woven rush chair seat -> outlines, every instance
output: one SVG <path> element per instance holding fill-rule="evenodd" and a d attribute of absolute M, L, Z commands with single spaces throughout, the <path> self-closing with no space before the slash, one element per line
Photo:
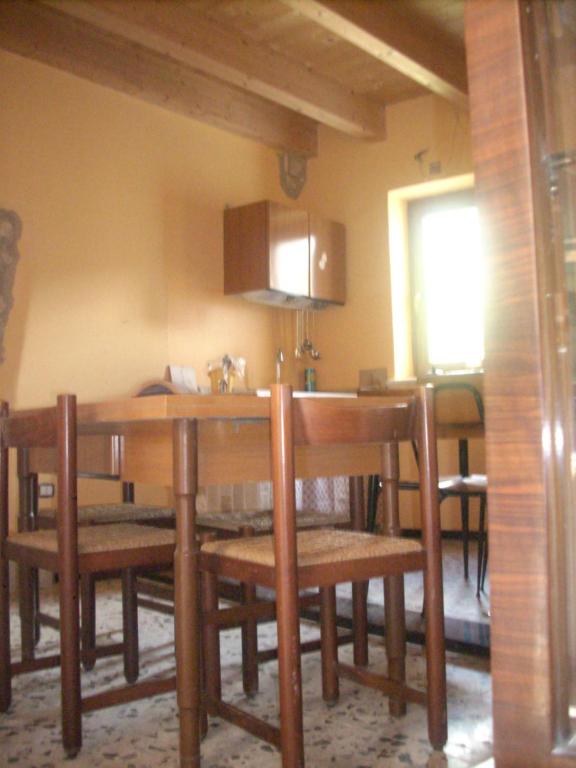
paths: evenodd
<path fill-rule="evenodd" d="M 118 523 L 119 524 L 79 528 L 78 533 L 78 554 L 80 558 L 84 555 L 104 552 L 121 553 L 127 550 L 135 550 L 151 545 L 175 548 L 175 534 L 174 530 L 155 528 L 143 525 Z M 51 529 L 16 533 L 8 537 L 6 544 L 8 551 L 17 548 L 34 549 L 57 555 L 58 551 L 57 530 Z"/>
<path fill-rule="evenodd" d="M 174 508 L 136 503 L 104 503 L 78 506 L 78 524 L 80 525 L 159 520 L 172 520 L 175 516 Z M 49 520 L 53 524 L 56 514 L 56 508 L 40 508 L 38 512 L 38 520 L 40 525 Z"/>
<path fill-rule="evenodd" d="M 148 526 L 156 526 L 169 529 L 174 527 L 175 513 L 174 508 L 158 505 L 137 503 L 134 499 L 134 486 L 130 483 L 122 483 L 123 501 L 78 506 L 77 515 L 77 526 L 95 528 L 112 524 L 141 523 Z M 83 574 L 81 581 L 81 627 L 83 656 L 83 666 L 87 671 L 93 668 L 95 660 L 92 654 L 96 646 L 96 574 Z M 37 571 L 31 575 L 33 585 L 23 590 L 20 602 L 21 610 L 23 646 L 35 645 L 39 642 L 41 624 L 57 627 L 57 620 L 41 611 Z M 31 494 L 35 507 L 24 515 L 23 523 L 37 530 L 56 529 L 57 515 L 55 507 L 39 507 L 36 494 Z M 109 533 L 89 533 L 89 539 L 86 534 L 80 534 L 79 542 L 82 549 L 79 554 L 87 554 L 86 547 L 91 546 L 90 552 L 94 553 L 98 542 L 106 543 L 106 535 L 112 542 L 119 534 L 110 530 Z M 47 550 L 53 549 L 56 543 L 46 536 L 42 541 Z M 37 475 L 33 475 L 32 482 L 38 483 Z M 105 572 L 102 577 L 108 578 L 110 574 Z M 22 530 L 32 530 L 28 527 Z"/>
<path fill-rule="evenodd" d="M 424 550 L 417 540 L 394 537 L 376 537 L 371 534 L 345 530 L 326 529 L 298 532 L 297 537 L 298 563 L 300 568 L 312 567 L 317 565 L 336 564 L 352 560 L 363 560 L 375 558 L 406 555 L 423 554 Z M 255 563 L 275 569 L 274 539 L 271 535 L 256 537 L 222 540 L 218 540 L 204 544 L 201 549 L 202 554 L 207 556 L 216 555 L 221 558 Z"/>
<path fill-rule="evenodd" d="M 197 510 L 196 523 L 199 529 L 209 531 L 217 536 L 226 535 L 233 537 L 242 536 L 257 536 L 273 532 L 273 511 L 269 509 L 239 510 L 213 511 Z M 326 529 L 345 528 L 365 529 L 365 516 L 361 479 L 354 478 L 347 480 L 355 485 L 350 491 L 350 507 L 347 512 L 325 511 L 306 509 L 296 511 L 296 526 L 298 530 L 320 528 Z M 271 657 L 270 649 L 262 653 L 258 650 L 257 620 L 247 620 L 242 626 L 243 688 L 248 697 L 254 696 L 258 689 L 258 663 Z M 341 642 L 354 642 L 354 654 L 358 659 L 367 652 L 367 633 L 360 624 L 359 613 L 366 614 L 365 595 L 362 584 L 352 584 L 352 600 L 357 621 L 355 631 L 341 635 Z M 243 605 L 248 605 L 256 599 L 256 593 L 254 585 L 240 583 L 240 600 Z M 302 653 L 317 650 L 318 641 L 302 642 Z M 309 595 L 303 608 L 308 608 L 318 603 L 319 593 Z M 237 596 L 226 589 L 226 585 L 220 583 L 221 597 L 234 600 Z M 229 577 L 234 581 L 240 580 Z"/>
<path fill-rule="evenodd" d="M 271 532 L 273 527 L 273 512 L 269 509 L 196 510 L 196 524 L 204 539 L 207 532 L 219 538 L 223 536 L 232 537 L 261 535 Z M 241 624 L 242 638 L 243 689 L 248 697 L 255 695 L 259 687 L 259 663 L 274 655 L 274 649 L 258 650 L 258 618 L 251 618 Z M 173 602 L 173 574 L 154 572 L 138 579 L 139 604 L 145 607 L 163 612 L 170 611 L 170 606 Z M 296 525 L 298 529 L 321 528 L 349 528 L 355 524 L 355 513 L 351 509 L 345 512 L 320 511 L 305 509 L 296 512 Z M 248 606 L 257 599 L 254 586 L 232 578 L 220 582 L 218 586 L 219 593 L 222 598 Z M 343 633 L 340 642 L 354 642 L 357 657 L 367 644 L 367 634 L 358 624 L 356 632 Z M 353 584 L 353 602 L 356 612 L 362 609 L 365 614 L 365 597 L 359 585 Z M 318 640 L 302 642 L 302 653 L 317 650 Z M 319 595 L 315 593 L 307 596 L 303 610 L 317 605 Z M 356 524 L 365 529 L 364 498 L 356 500 L 361 509 L 362 520 Z M 261 617 L 259 621 L 267 621 Z"/>
<path fill-rule="evenodd" d="M 211 528 L 238 533 L 243 527 L 248 526 L 252 527 L 256 533 L 267 532 L 271 531 L 273 526 L 273 515 L 272 510 L 234 510 L 230 511 L 197 512 L 197 524 L 202 527 Z M 297 528 L 327 527 L 350 524 L 350 513 L 335 514 L 308 510 L 298 511 L 296 517 Z"/>

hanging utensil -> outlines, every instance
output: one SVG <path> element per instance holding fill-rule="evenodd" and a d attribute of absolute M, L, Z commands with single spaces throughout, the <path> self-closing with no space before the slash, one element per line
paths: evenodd
<path fill-rule="evenodd" d="M 296 322 L 295 320 L 296 328 L 296 344 L 294 352 L 296 359 L 300 359 L 302 356 L 302 349 L 300 340 L 301 338 L 301 310 L 297 309 L 295 313 L 296 315 Z"/>
<path fill-rule="evenodd" d="M 316 350 L 310 336 L 310 312 L 307 310 L 304 311 L 304 339 L 301 346 L 302 353 L 308 353 L 313 360 L 318 360 L 321 356 L 318 350 Z"/>
<path fill-rule="evenodd" d="M 316 360 L 320 359 L 321 355 L 319 351 L 314 347 L 312 342 L 312 347 L 310 351 L 310 356 L 311 354 L 312 359 Z M 316 337 L 316 312 L 312 311 L 312 335 Z"/>

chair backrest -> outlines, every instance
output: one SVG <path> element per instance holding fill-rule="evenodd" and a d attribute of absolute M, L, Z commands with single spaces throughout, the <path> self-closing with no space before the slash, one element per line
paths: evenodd
<path fill-rule="evenodd" d="M 78 477 L 87 479 L 116 481 L 120 480 L 120 459 L 122 448 L 122 437 L 118 435 L 90 434 L 78 435 L 77 446 L 77 463 Z M 43 448 L 35 447 L 29 450 L 29 468 L 31 473 L 40 474 L 50 474 L 56 469 L 56 448 Z"/>
<path fill-rule="evenodd" d="M 60 556 L 71 561 L 77 561 L 77 453 L 76 398 L 72 395 L 59 395 L 56 407 L 10 414 L 6 402 L 1 405 L 0 416 L 0 541 L 8 536 L 8 499 L 9 449 L 16 448 L 18 453 L 18 472 L 21 483 L 21 498 L 32 492 L 27 481 L 29 474 L 27 455 L 32 448 L 56 448 L 45 455 L 51 457 L 52 466 L 46 466 L 46 470 L 55 472 L 58 479 L 58 508 L 57 517 L 58 545 Z M 25 499 L 24 503 L 30 503 L 30 499 Z"/>
<path fill-rule="evenodd" d="M 440 424 L 446 421 L 452 423 L 473 423 L 484 424 L 484 406 L 481 392 L 473 383 L 462 381 L 436 383 L 434 386 L 437 421 Z"/>
<path fill-rule="evenodd" d="M 473 384 L 466 381 L 434 382 L 434 405 L 436 425 L 441 434 L 443 426 L 452 428 L 484 426 L 484 406 L 481 391 Z M 469 474 L 467 437 L 459 437 L 459 472 L 465 475 Z M 403 389 L 389 389 L 388 392 L 398 395 L 407 395 L 417 390 L 413 389 L 401 388 Z M 412 441 L 412 446 L 414 458 L 417 466 L 419 461 L 418 449 L 416 441 Z M 416 489 L 417 485 L 412 481 L 408 481 L 404 484 L 407 488 L 411 482 Z"/>
<path fill-rule="evenodd" d="M 425 540 L 439 534 L 439 517 L 437 493 L 438 471 L 437 466 L 433 390 L 431 386 L 419 388 L 409 395 L 397 397 L 337 398 L 293 398 L 291 386 L 274 384 L 271 389 L 271 428 L 274 495 L 274 528 L 277 533 L 282 527 L 288 536 L 295 530 L 294 513 L 295 445 L 351 444 L 351 451 L 354 445 L 372 443 L 381 445 L 382 475 L 385 485 L 387 502 L 393 503 L 398 490 L 398 443 L 402 441 L 414 441 L 418 446 L 421 457 L 419 465 L 423 535 Z M 397 532 L 388 528 L 389 533 Z"/>

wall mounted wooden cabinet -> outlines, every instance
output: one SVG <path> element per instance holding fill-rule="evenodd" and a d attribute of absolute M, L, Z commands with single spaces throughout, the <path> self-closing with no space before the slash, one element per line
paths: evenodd
<path fill-rule="evenodd" d="M 322 308 L 329 304 L 345 304 L 345 229 L 343 225 L 323 219 L 313 214 L 269 201 L 260 202 L 225 210 L 224 215 L 224 294 L 240 294 L 250 300 L 287 308 Z"/>

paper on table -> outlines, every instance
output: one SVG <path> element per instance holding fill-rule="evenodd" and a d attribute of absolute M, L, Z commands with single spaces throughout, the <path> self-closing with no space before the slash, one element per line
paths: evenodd
<path fill-rule="evenodd" d="M 169 380 L 180 388 L 185 392 L 195 393 L 199 392 L 198 388 L 195 369 L 190 366 L 180 366 L 170 365 L 168 368 L 168 376 Z"/>

